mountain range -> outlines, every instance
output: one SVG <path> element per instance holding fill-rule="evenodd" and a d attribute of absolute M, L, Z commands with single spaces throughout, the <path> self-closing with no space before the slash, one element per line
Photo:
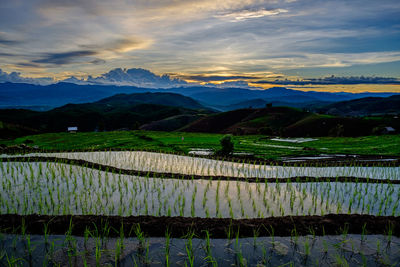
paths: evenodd
<path fill-rule="evenodd" d="M 166 92 L 146 92 L 129 94 L 123 93 L 92 102 L 77 104 L 69 104 L 46 111 L 36 111 L 24 109 L 0 109 L 0 138 L 10 138 L 30 134 L 48 132 L 65 132 L 69 126 L 76 126 L 81 131 L 101 131 L 141 129 L 148 130 L 243 134 L 258 134 L 288 136 L 321 136 L 334 135 L 355 136 L 380 133 L 387 125 L 396 129 L 400 129 L 400 120 L 395 116 L 355 118 L 314 113 L 307 110 L 287 107 L 275 107 L 269 103 L 261 108 L 241 108 L 225 112 L 220 112 L 204 106 L 197 101 L 189 97 L 174 93 Z M 344 108 L 351 111 L 355 103 L 368 101 L 368 105 L 360 104 L 367 107 L 369 111 L 379 111 L 385 113 L 385 109 L 391 112 L 400 113 L 400 106 L 392 103 L 398 103 L 400 96 L 393 96 L 385 98 L 366 98 L 325 105 L 327 113 Z M 309 99 L 298 97 L 304 101 Z"/>
<path fill-rule="evenodd" d="M 72 77 L 57 83 L 52 83 L 45 79 L 22 78 L 18 73 L 8 74 L 0 70 L 0 138 L 8 138 L 32 133 L 65 131 L 68 126 L 77 126 L 80 131 L 95 131 L 129 129 L 137 129 L 171 131 L 175 130 L 243 134 L 255 134 L 259 133 L 294 136 L 311 135 L 329 135 L 336 131 L 336 127 L 345 127 L 341 134 L 350 135 L 371 134 L 373 129 L 381 128 L 388 125 L 397 127 L 398 121 L 393 118 L 400 113 L 400 93 L 371 93 L 323 92 L 295 90 L 282 87 L 274 87 L 269 89 L 251 88 L 240 82 L 231 82 L 221 85 L 193 85 L 167 75 L 159 76 L 147 70 L 141 69 L 115 69 L 100 76 L 83 79 Z M 392 120 L 380 118 L 372 120 L 354 118 L 343 118 L 354 116 L 384 115 L 392 113 Z"/>
<path fill-rule="evenodd" d="M 343 92 L 337 93 L 293 90 L 282 87 L 276 87 L 265 90 L 257 89 L 233 88 L 220 88 L 204 86 L 189 86 L 164 89 L 156 88 L 156 89 L 140 87 L 107 85 L 81 85 L 73 83 L 59 82 L 61 83 L 46 85 L 38 85 L 19 83 L 8 83 L 0 83 L 0 108 L 26 108 L 38 110 L 46 110 L 64 105 L 70 103 L 82 103 L 93 102 L 117 94 L 124 93 L 128 94 L 150 92 L 174 93 L 189 97 L 197 101 L 204 106 L 221 111 L 252 106 L 251 102 L 247 104 L 246 101 L 253 101 L 257 100 L 259 105 L 263 100 L 266 103 L 284 104 L 295 107 L 303 107 L 318 104 L 324 104 L 357 99 L 368 97 L 387 97 L 393 95 L 399 95 L 399 93 L 373 93 L 369 92 L 361 93 L 347 93 Z"/>

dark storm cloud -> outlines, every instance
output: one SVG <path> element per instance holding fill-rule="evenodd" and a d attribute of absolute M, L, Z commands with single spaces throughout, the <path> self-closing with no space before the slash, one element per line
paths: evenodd
<path fill-rule="evenodd" d="M 41 63 L 50 64 L 61 65 L 74 63 L 78 62 L 82 62 L 83 57 L 93 56 L 97 54 L 97 52 L 96 51 L 86 50 L 82 50 L 80 51 L 76 51 L 57 53 L 50 53 L 44 54 L 41 58 L 36 60 L 32 60 L 33 63 Z"/>

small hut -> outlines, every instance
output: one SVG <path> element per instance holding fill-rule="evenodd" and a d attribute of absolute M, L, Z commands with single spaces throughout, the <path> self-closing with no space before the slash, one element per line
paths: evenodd
<path fill-rule="evenodd" d="M 391 134 L 396 132 L 396 131 L 393 127 L 387 126 L 388 127 L 384 127 L 382 131 L 383 134 Z"/>
<path fill-rule="evenodd" d="M 75 127 L 68 127 L 67 130 L 69 133 L 76 133 L 78 131 L 78 127 L 74 126 Z"/>

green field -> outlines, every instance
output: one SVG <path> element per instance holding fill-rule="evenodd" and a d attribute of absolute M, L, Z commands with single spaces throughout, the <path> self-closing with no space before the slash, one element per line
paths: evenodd
<path fill-rule="evenodd" d="M 224 136 L 220 134 L 189 133 L 177 132 L 130 131 L 122 131 L 120 132 L 106 132 L 58 133 L 54 133 L 35 135 L 18 138 L 14 140 L 0 140 L 0 144 L 9 145 L 17 145 L 25 143 L 30 146 L 45 150 L 105 150 L 113 149 L 142 150 L 166 152 L 187 153 L 194 148 L 206 148 L 216 150 L 220 148 L 219 140 Z M 246 136 L 233 136 L 233 140 L 235 144 L 235 152 L 243 152 L 252 153 L 259 158 L 270 159 L 274 159 L 283 156 L 290 156 L 332 154 L 340 153 L 347 154 L 372 155 L 387 155 L 400 156 L 400 135 L 367 136 L 354 138 L 342 137 L 322 137 L 317 140 L 303 143 L 291 143 L 279 141 L 272 141 L 268 136 L 256 135 L 248 135 Z"/>

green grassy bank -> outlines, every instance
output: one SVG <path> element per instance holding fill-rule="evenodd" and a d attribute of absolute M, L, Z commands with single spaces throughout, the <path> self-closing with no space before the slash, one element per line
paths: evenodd
<path fill-rule="evenodd" d="M 0 140 L 0 143 L 8 146 L 13 145 L 26 144 L 30 146 L 45 150 L 101 150 L 117 148 L 120 149 L 149 150 L 167 152 L 172 152 L 187 153 L 193 148 L 197 148 L 220 149 L 219 141 L 223 135 L 219 134 L 188 133 L 176 132 L 129 131 L 122 131 L 120 132 L 101 132 L 63 133 L 53 133 L 27 136 L 11 140 Z M 270 140 L 270 137 L 259 135 L 249 135 L 247 136 L 234 136 L 233 140 L 235 144 L 235 152 L 244 152 L 251 153 L 260 158 L 269 159 L 273 159 L 284 156 L 316 155 L 323 154 L 335 154 L 339 153 L 346 154 L 375 155 L 389 155 L 400 156 L 400 135 L 369 136 L 352 138 L 344 137 L 321 137 L 314 141 L 299 143 L 291 143 L 287 142 Z"/>

